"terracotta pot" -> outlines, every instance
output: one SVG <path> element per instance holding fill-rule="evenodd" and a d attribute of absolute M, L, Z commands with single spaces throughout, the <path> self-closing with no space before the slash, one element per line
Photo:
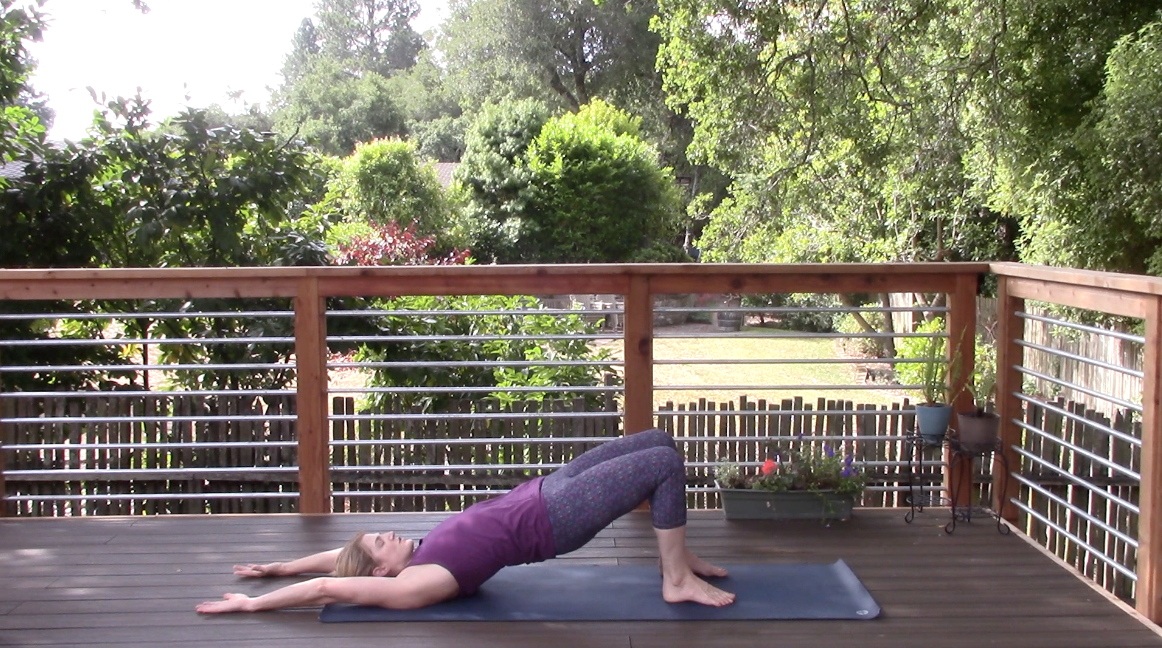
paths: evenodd
<path fill-rule="evenodd" d="M 958 436 L 960 447 L 969 452 L 985 452 L 994 449 L 998 436 L 1000 419 L 998 415 L 991 413 L 979 413 L 975 411 L 971 412 L 958 414 Z"/>

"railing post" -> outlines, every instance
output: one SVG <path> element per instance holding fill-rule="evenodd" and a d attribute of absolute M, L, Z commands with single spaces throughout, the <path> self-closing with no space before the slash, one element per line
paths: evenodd
<path fill-rule="evenodd" d="M 4 458 L 3 445 L 2 441 L 0 441 L 0 518 L 7 517 L 8 505 L 6 498 L 7 496 L 4 475 L 5 466 L 6 462 Z"/>
<path fill-rule="evenodd" d="M 998 322 L 996 339 L 997 351 L 996 413 L 999 418 L 999 438 L 1003 457 L 995 456 L 993 460 L 992 508 L 1011 522 L 1015 522 L 1017 518 L 1016 508 L 1009 502 L 1018 492 L 1018 485 L 1010 473 L 1017 472 L 1020 459 L 1013 447 L 1020 443 L 1021 431 L 1014 421 L 1022 418 L 1023 406 L 1016 394 L 1022 391 L 1023 377 L 1018 368 L 1024 364 L 1024 350 L 1020 343 L 1024 338 L 1024 320 L 1017 314 L 1025 310 L 1024 299 L 1011 297 L 1008 277 L 1000 276 L 997 303 Z"/>
<path fill-rule="evenodd" d="M 633 275 L 629 277 L 629 285 L 625 300 L 624 351 L 625 365 L 625 393 L 624 434 L 636 433 L 653 427 L 653 365 L 652 361 L 653 327 L 652 296 L 649 289 L 649 280 L 647 276 Z"/>
<path fill-rule="evenodd" d="M 307 278 L 300 281 L 294 303 L 295 315 L 296 400 L 299 471 L 299 513 L 318 514 L 330 512 L 330 480 L 329 429 L 327 423 L 327 381 L 326 361 L 327 357 L 325 303 L 320 295 L 317 279 Z"/>
<path fill-rule="evenodd" d="M 974 407 L 972 393 L 968 388 L 973 378 L 975 363 L 975 345 L 977 318 L 977 295 L 980 278 L 976 275 L 962 274 L 957 276 L 954 290 L 949 295 L 948 344 L 950 400 L 954 413 L 970 411 Z M 955 471 L 949 469 L 946 475 L 946 483 L 951 492 L 955 493 L 957 501 L 953 502 L 954 507 L 971 505 L 974 471 L 972 461 L 958 461 Z M 945 466 L 951 466 L 950 457 L 945 456 Z"/>
<path fill-rule="evenodd" d="M 1155 623 L 1162 622 L 1162 491 L 1162 389 L 1162 298 L 1154 297 L 1147 308 L 1144 362 L 1140 500 L 1137 559 L 1137 576 L 1135 596 L 1137 610 Z"/>

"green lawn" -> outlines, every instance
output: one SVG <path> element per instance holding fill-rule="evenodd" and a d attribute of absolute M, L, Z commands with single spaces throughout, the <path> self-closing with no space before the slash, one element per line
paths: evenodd
<path fill-rule="evenodd" d="M 701 398 L 720 403 L 735 401 L 744 393 L 751 402 L 763 399 L 776 402 L 798 396 L 814 406 L 818 398 L 849 400 L 857 404 L 888 405 L 901 402 L 904 397 L 916 398 L 899 390 L 836 389 L 722 390 L 710 387 L 725 385 L 791 385 L 814 386 L 824 385 L 857 386 L 864 384 L 864 367 L 856 364 L 700 364 L 696 365 L 656 365 L 654 369 L 655 407 L 668 403 L 695 403 Z M 838 341 L 833 339 L 808 339 L 788 337 L 785 331 L 755 327 L 744 327 L 744 333 L 765 335 L 761 338 L 743 338 L 697 337 L 677 339 L 654 338 L 654 361 L 673 360 L 792 359 L 829 359 L 843 357 Z M 710 327 L 681 327 L 682 335 L 694 335 Z M 707 389 L 689 390 L 671 390 L 665 386 L 692 386 L 706 385 Z M 678 326 L 655 330 L 657 336 L 676 334 Z M 608 345 L 621 358 L 621 341 Z"/>

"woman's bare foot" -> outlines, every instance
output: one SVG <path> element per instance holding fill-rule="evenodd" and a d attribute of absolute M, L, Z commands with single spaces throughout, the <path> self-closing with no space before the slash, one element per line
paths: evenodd
<path fill-rule="evenodd" d="M 687 549 L 686 554 L 687 562 L 693 573 L 699 576 L 718 578 L 725 577 L 729 574 L 726 569 L 709 563 L 698 557 Z"/>
<path fill-rule="evenodd" d="M 728 575 L 728 570 L 711 564 L 703 560 L 690 552 L 686 549 L 686 561 L 692 572 L 698 576 L 712 578 L 720 578 Z M 658 564 L 660 573 L 662 569 L 662 560 L 659 558 Z"/>
<path fill-rule="evenodd" d="M 663 599 L 669 603 L 675 603 L 688 601 L 710 606 L 720 607 L 732 604 L 735 599 L 735 594 L 723 591 L 711 585 L 691 572 L 687 572 L 685 576 L 674 579 L 663 578 L 662 591 Z"/>

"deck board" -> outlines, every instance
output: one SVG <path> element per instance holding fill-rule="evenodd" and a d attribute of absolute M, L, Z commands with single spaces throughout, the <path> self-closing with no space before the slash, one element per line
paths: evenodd
<path fill-rule="evenodd" d="M 356 530 L 394 530 L 406 536 L 420 537 L 445 516 L 434 514 L 351 514 L 327 516 L 255 515 L 0 520 L 0 646 L 152 647 L 173 648 L 196 646 L 297 648 L 381 645 L 421 648 L 477 646 L 561 646 L 630 648 L 741 647 L 758 645 L 879 648 L 992 645 L 1037 648 L 1162 647 L 1161 635 L 1017 536 L 1001 536 L 985 521 L 962 526 L 951 536 L 942 531 L 947 511 L 929 510 L 908 526 L 899 509 L 860 510 L 851 522 L 827 526 L 814 522 L 726 522 L 718 512 L 693 512 L 688 529 L 689 545 L 706 559 L 726 564 L 847 561 L 883 608 L 882 618 L 872 621 L 473 623 L 318 623 L 315 609 L 204 617 L 192 612 L 195 603 L 232 591 L 259 594 L 297 579 L 241 580 L 230 574 L 233 563 L 281 560 L 339 546 Z M 619 520 L 582 549 L 556 560 L 581 564 L 649 564 L 656 561 L 656 547 L 647 513 L 634 513 Z"/>

